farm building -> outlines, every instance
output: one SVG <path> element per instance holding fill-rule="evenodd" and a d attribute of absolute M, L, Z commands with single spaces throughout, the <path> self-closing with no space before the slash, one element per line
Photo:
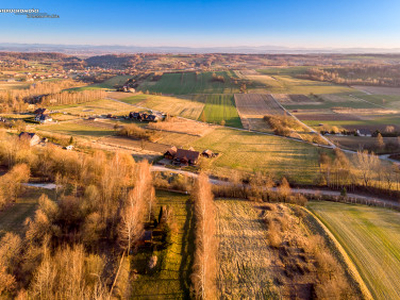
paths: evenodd
<path fill-rule="evenodd" d="M 372 132 L 368 129 L 360 129 L 355 132 L 360 136 L 369 137 L 373 136 L 372 135 Z"/>
<path fill-rule="evenodd" d="M 35 116 L 35 121 L 42 123 L 45 123 L 53 121 L 52 117 L 50 115 L 46 114 L 39 114 Z"/>
<path fill-rule="evenodd" d="M 204 150 L 201 155 L 204 157 L 208 158 L 212 158 L 216 156 L 216 154 L 210 150 L 208 149 L 206 150 Z"/>
<path fill-rule="evenodd" d="M 167 151 L 163 156 L 167 159 L 173 160 L 175 164 L 188 165 L 196 165 L 200 156 L 200 153 L 196 151 L 192 150 L 178 149 L 175 147 L 173 147 Z"/>
<path fill-rule="evenodd" d="M 141 121 L 156 122 L 161 119 L 160 116 L 159 116 L 155 114 L 150 114 L 135 112 L 130 112 L 129 117 L 129 118 L 134 119 Z"/>
<path fill-rule="evenodd" d="M 177 152 L 177 148 L 174 146 L 170 148 L 164 155 L 165 158 L 173 160 L 174 159 Z"/>
<path fill-rule="evenodd" d="M 25 132 L 21 132 L 19 135 L 19 139 L 21 140 L 25 140 L 29 142 L 30 146 L 34 146 L 40 143 L 40 138 L 37 134 L 33 133 Z"/>

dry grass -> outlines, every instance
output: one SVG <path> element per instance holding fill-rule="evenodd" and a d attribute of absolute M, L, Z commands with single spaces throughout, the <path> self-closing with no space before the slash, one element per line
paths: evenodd
<path fill-rule="evenodd" d="M 132 110 L 132 106 L 128 104 L 123 103 L 110 100 L 103 99 L 101 100 L 79 104 L 59 106 L 52 107 L 52 110 L 58 110 L 62 112 L 65 112 L 81 116 L 87 116 L 101 114 L 127 114 Z"/>
<path fill-rule="evenodd" d="M 148 128 L 151 129 L 169 132 L 176 133 L 181 133 L 185 134 L 198 136 L 200 137 L 205 135 L 211 132 L 214 128 L 207 124 L 194 121 L 185 120 L 185 119 L 172 118 L 171 120 L 162 122 L 153 123 L 149 123 Z"/>
<path fill-rule="evenodd" d="M 180 116 L 196 120 L 198 119 L 204 107 L 204 103 L 196 102 L 173 97 L 157 96 L 149 95 L 146 100 L 139 103 L 138 102 L 138 106 L 142 106 L 151 109 L 171 114 L 172 115 Z"/>
<path fill-rule="evenodd" d="M 253 208 L 253 204 L 249 202 L 233 200 L 217 200 L 218 222 L 218 229 L 217 236 L 219 239 L 219 248 L 218 255 L 219 269 L 217 274 L 218 299 L 225 299 L 240 298 L 255 299 L 269 298 L 278 292 L 272 287 L 271 265 L 270 252 L 265 236 L 264 226 L 257 210 Z"/>

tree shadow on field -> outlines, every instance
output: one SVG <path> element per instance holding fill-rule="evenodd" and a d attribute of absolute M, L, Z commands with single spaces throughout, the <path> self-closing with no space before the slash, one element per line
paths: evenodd
<path fill-rule="evenodd" d="M 185 207 L 187 214 L 186 220 L 184 226 L 184 233 L 182 237 L 182 244 L 181 253 L 182 259 L 181 264 L 179 270 L 180 275 L 179 278 L 182 291 L 183 289 L 185 299 L 190 299 L 190 285 L 191 283 L 190 278 L 194 257 L 193 255 L 195 246 L 194 245 L 195 234 L 194 229 L 194 217 L 192 201 L 189 198 L 186 202 L 186 207 Z"/>

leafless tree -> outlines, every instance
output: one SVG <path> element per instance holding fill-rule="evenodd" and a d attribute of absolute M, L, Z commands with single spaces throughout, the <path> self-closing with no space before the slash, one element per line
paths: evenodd
<path fill-rule="evenodd" d="M 213 201 L 213 196 L 211 190 L 211 186 L 207 175 L 201 173 L 198 178 L 193 193 L 194 207 L 196 222 L 195 232 L 196 236 L 195 242 L 196 248 L 194 258 L 193 272 L 191 277 L 196 298 L 199 299 L 213 299 L 215 295 L 216 251 L 216 245 L 215 234 L 216 230 L 215 217 L 215 207 Z"/>

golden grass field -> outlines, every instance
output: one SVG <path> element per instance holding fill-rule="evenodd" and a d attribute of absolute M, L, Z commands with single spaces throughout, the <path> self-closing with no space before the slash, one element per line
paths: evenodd
<path fill-rule="evenodd" d="M 307 205 L 320 219 L 335 236 L 351 258 L 374 298 L 379 299 L 398 299 L 400 296 L 400 291 L 398 288 L 400 284 L 400 213 L 381 208 L 330 202 L 312 202 Z"/>
<path fill-rule="evenodd" d="M 82 116 L 86 116 L 102 114 L 116 114 L 120 115 L 123 114 L 128 115 L 131 110 L 132 112 L 132 106 L 121 102 L 117 102 L 112 100 L 102 99 L 103 100 L 98 100 L 90 102 L 85 102 L 87 103 L 51 107 L 52 110 L 57 111 L 64 112 L 76 115 Z"/>
<path fill-rule="evenodd" d="M 216 200 L 218 225 L 217 236 L 219 240 L 218 256 L 219 268 L 217 275 L 217 279 L 218 299 L 242 298 L 247 299 L 261 299 L 277 292 L 272 286 L 271 254 L 266 237 L 265 227 L 259 217 L 259 212 L 253 206 L 251 202 L 236 200 Z"/>
<path fill-rule="evenodd" d="M 197 120 L 202 112 L 204 107 L 204 103 L 193 101 L 185 100 L 180 98 L 160 96 L 146 95 L 146 100 L 138 103 L 138 106 L 146 107 L 147 108 L 152 109 L 170 114 L 170 115 L 186 117 L 187 118 Z"/>

